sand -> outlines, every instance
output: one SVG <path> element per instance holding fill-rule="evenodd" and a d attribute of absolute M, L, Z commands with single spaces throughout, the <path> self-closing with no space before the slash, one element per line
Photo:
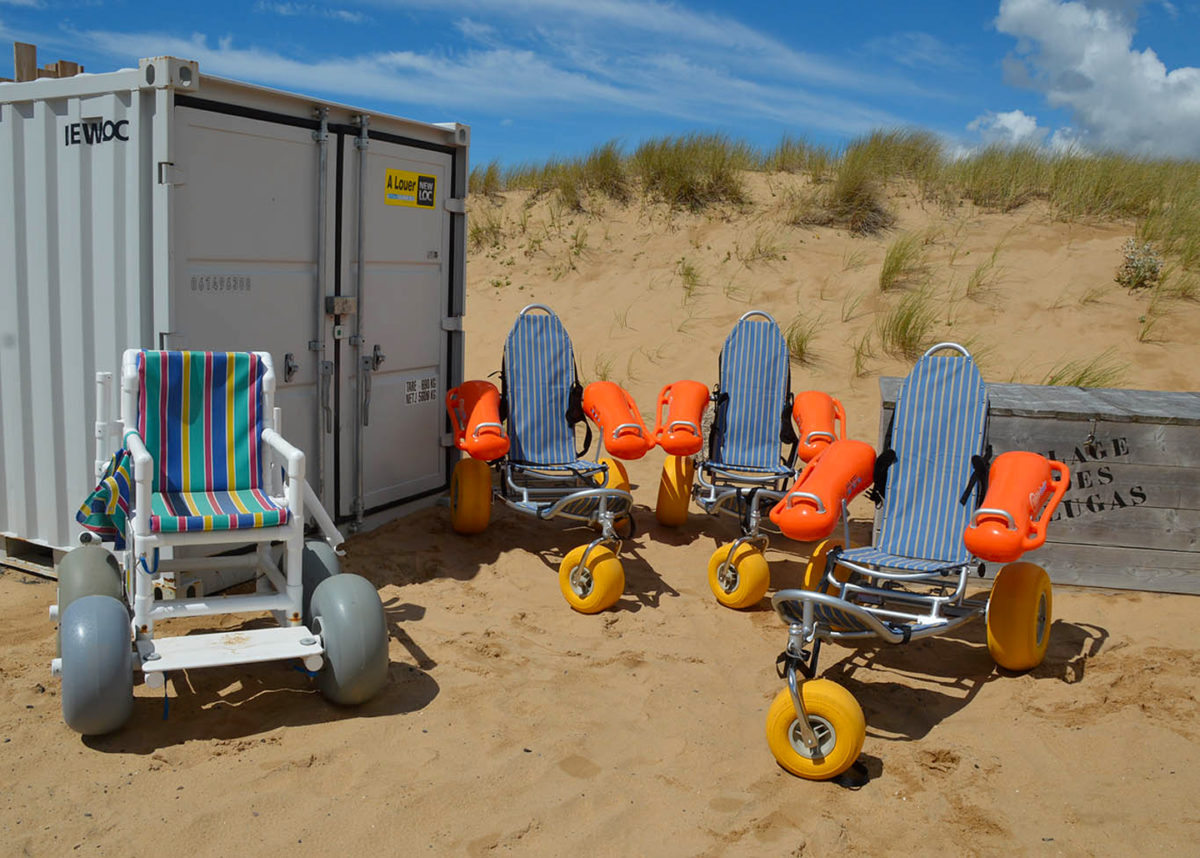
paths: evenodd
<path fill-rule="evenodd" d="M 350 540 L 345 567 L 378 585 L 391 629 L 389 682 L 377 700 L 354 710 L 326 704 L 303 674 L 284 664 L 192 672 L 169 683 L 170 701 L 139 685 L 131 723 L 113 736 L 83 740 L 63 726 L 51 662 L 55 583 L 10 570 L 0 573 L 0 778 L 0 855 L 225 855 L 295 847 L 312 854 L 544 855 L 1123 854 L 1191 855 L 1200 839 L 1199 602 L 1188 597 L 1056 587 L 1051 647 L 1043 666 L 1020 676 L 997 670 L 987 654 L 982 624 L 907 646 L 826 647 L 821 665 L 861 701 L 869 727 L 862 757 L 872 780 L 859 791 L 796 779 L 777 767 L 762 735 L 766 708 L 781 685 L 773 667 L 787 634 L 767 603 L 740 613 L 717 605 L 704 577 L 709 554 L 736 534 L 736 524 L 694 514 L 678 531 L 657 527 L 652 512 L 661 452 L 631 464 L 640 533 L 623 547 L 627 589 L 615 609 L 591 617 L 572 613 L 557 590 L 557 562 L 591 531 L 533 521 L 498 507 L 487 532 L 467 539 L 451 533 L 445 507 L 432 507 Z M 740 313 L 767 308 L 786 326 L 798 315 L 819 320 L 815 364 L 793 367 L 793 389 L 826 389 L 846 402 L 852 436 L 877 441 L 878 374 L 903 374 L 910 364 L 874 348 L 863 376 L 854 373 L 854 346 L 898 295 L 879 295 L 875 285 L 886 241 L 784 226 L 778 211 L 789 177 L 755 177 L 752 208 L 690 216 L 640 204 L 569 215 L 543 202 L 474 203 L 503 222 L 504 238 L 471 253 L 467 376 L 481 377 L 499 367 L 502 340 L 518 308 L 535 300 L 553 305 L 572 333 L 585 380 L 606 376 L 626 384 L 647 411 L 663 383 L 685 377 L 712 383 L 719 344 Z M 900 196 L 901 228 L 927 230 L 929 287 L 936 292 L 947 338 L 969 341 L 988 380 L 1038 382 L 1054 364 L 1115 349 L 1130 387 L 1189 389 L 1200 354 L 1200 311 L 1178 303 L 1145 343 L 1138 338 L 1149 301 L 1111 283 L 1130 224 L 1061 224 L 1033 205 L 1007 215 L 925 208 Z M 768 554 L 775 588 L 796 585 L 812 546 L 776 537 Z M 997 276 L 984 295 L 961 295 L 968 274 L 999 245 Z M 698 269 L 700 283 L 688 298 L 679 274 L 681 258 Z M 870 505 L 855 502 L 855 534 L 869 532 Z M 218 627 L 215 619 L 175 625 L 178 631 Z"/>

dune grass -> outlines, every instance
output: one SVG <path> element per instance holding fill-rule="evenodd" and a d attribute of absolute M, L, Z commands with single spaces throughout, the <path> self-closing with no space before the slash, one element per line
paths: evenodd
<path fill-rule="evenodd" d="M 888 245 L 880 271 L 879 282 L 880 291 L 884 292 L 913 282 L 926 271 L 924 245 L 924 237 L 918 233 L 905 233 Z"/>
<path fill-rule="evenodd" d="M 789 350 L 791 361 L 801 365 L 807 365 L 813 363 L 815 359 L 815 354 L 813 350 L 813 342 L 820 324 L 820 318 L 808 319 L 798 315 L 788 326 L 785 331 L 785 337 Z"/>
<path fill-rule="evenodd" d="M 747 197 L 741 173 L 757 166 L 762 160 L 748 144 L 734 141 L 724 135 L 691 134 L 679 137 L 654 139 L 644 142 L 634 151 L 629 165 L 632 173 L 639 178 L 644 194 L 676 208 L 699 210 L 716 203 L 744 203 Z"/>
<path fill-rule="evenodd" d="M 939 318 L 937 304 L 931 291 L 925 287 L 908 292 L 895 306 L 885 312 L 877 322 L 880 344 L 884 351 L 895 357 L 912 360 L 918 358 L 933 342 L 932 335 Z"/>
<path fill-rule="evenodd" d="M 1115 358 L 1115 350 L 1111 348 L 1089 359 L 1079 359 L 1056 364 L 1046 374 L 1041 383 L 1046 385 L 1100 388 L 1118 386 L 1128 366 Z"/>

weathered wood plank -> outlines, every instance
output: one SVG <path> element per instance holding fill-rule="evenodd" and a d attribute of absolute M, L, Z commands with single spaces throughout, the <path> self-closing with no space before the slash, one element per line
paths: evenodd
<path fill-rule="evenodd" d="M 14 68 L 14 77 L 17 82 L 37 80 L 36 46 L 31 44 L 14 42 L 13 46 Z"/>
<path fill-rule="evenodd" d="M 1064 419 L 1104 419 L 1122 422 L 1191 425 L 1200 425 L 1200 392 L 1178 392 L 1112 389 L 1098 389 L 989 382 L 987 386 L 993 415 Z M 893 405 L 902 379 L 883 376 L 880 380 L 881 401 L 886 405 Z"/>
<path fill-rule="evenodd" d="M 1057 543 L 1172 550 L 1179 551 L 1200 551 L 1200 511 L 1192 510 L 1158 509 L 1141 506 L 1099 510 L 1091 510 L 1077 502 L 1069 506 L 1065 497 L 1047 531 L 1048 539 Z M 1200 553 L 1195 556 L 1196 567 L 1200 570 Z"/>
<path fill-rule="evenodd" d="M 1070 465 L 1107 460 L 1118 460 L 1191 469 L 1200 467 L 1200 426 L 1121 423 L 1106 421 L 1085 421 L 1050 418 L 1042 420 L 1025 417 L 993 416 L 989 422 L 989 440 L 997 453 L 1012 449 L 1024 449 L 1050 455 Z"/>
<path fill-rule="evenodd" d="M 1200 595 L 1200 561 L 1195 553 L 1189 552 L 1054 544 L 1048 543 L 1043 548 L 1031 553 L 1024 558 L 1045 568 L 1054 584 L 1074 584 L 1122 589 L 1194 594 Z M 1001 564 L 988 564 L 988 574 L 993 575 L 1001 568 Z"/>

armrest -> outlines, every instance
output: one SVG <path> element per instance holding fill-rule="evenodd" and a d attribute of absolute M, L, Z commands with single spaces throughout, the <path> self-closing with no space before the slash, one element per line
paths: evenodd
<path fill-rule="evenodd" d="M 305 476 L 305 454 L 300 450 L 288 442 L 274 429 L 268 428 L 262 431 L 262 439 L 284 462 L 285 471 L 289 479 L 303 480 Z"/>
<path fill-rule="evenodd" d="M 143 440 L 136 430 L 131 430 L 125 433 L 123 440 L 124 445 L 132 455 L 134 463 L 134 480 L 140 482 L 151 477 L 154 462 L 153 458 L 146 448 Z"/>

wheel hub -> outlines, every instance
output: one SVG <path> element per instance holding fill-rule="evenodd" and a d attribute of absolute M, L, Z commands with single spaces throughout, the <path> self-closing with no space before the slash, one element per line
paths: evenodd
<path fill-rule="evenodd" d="M 837 742 L 836 732 L 832 724 L 825 718 L 809 713 L 809 724 L 817 739 L 817 746 L 811 749 L 805 746 L 800 729 L 800 723 L 798 719 L 794 719 L 790 727 L 788 736 L 790 744 L 797 754 L 807 759 L 819 760 L 829 755 L 833 750 Z"/>
<path fill-rule="evenodd" d="M 582 598 L 586 598 L 592 591 L 594 583 L 593 577 L 590 570 L 582 566 L 576 566 L 570 577 L 570 584 L 573 591 L 576 595 Z"/>
<path fill-rule="evenodd" d="M 727 562 L 722 564 L 718 575 L 718 581 L 724 592 L 728 594 L 734 592 L 738 585 L 739 578 L 738 573 L 732 563 Z"/>

